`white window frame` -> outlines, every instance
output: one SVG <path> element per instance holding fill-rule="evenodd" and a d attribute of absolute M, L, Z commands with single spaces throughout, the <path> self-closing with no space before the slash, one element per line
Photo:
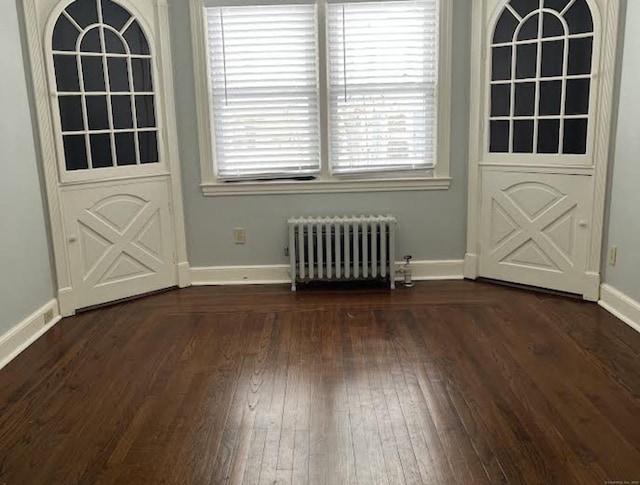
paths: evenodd
<path fill-rule="evenodd" d="M 317 0 L 318 16 L 318 48 L 321 158 L 321 170 L 313 181 L 247 181 L 228 183 L 217 179 L 215 168 L 215 140 L 212 129 L 213 118 L 209 87 L 208 51 L 206 29 L 206 18 L 204 0 L 189 0 L 191 25 L 201 176 L 201 188 L 205 196 L 221 196 L 267 194 L 373 192 L 396 190 L 409 191 L 432 190 L 448 190 L 451 182 L 450 172 L 452 37 L 452 1 L 440 0 L 439 76 L 438 91 L 438 119 L 437 161 L 433 169 L 372 174 L 330 175 L 328 145 L 328 122 L 329 112 L 327 59 L 328 55 L 326 14 L 327 0 Z M 250 5 L 263 4 L 265 0 L 234 0 L 233 5 Z M 229 4 L 221 0 L 220 5 Z"/>

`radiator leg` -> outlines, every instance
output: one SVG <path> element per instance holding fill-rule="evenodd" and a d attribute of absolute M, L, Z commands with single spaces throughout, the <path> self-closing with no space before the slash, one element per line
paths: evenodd
<path fill-rule="evenodd" d="M 291 290 L 292 292 L 296 292 L 296 283 L 294 278 L 292 281 Z"/>
<path fill-rule="evenodd" d="M 395 288 L 395 275 L 391 275 L 390 278 L 390 289 L 394 290 Z"/>

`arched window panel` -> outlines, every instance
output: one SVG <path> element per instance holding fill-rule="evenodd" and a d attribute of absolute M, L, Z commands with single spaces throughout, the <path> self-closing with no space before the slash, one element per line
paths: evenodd
<path fill-rule="evenodd" d="M 103 22 L 120 32 L 123 28 L 132 17 L 130 13 L 126 9 L 110 0 L 102 0 L 101 2 Z"/>
<path fill-rule="evenodd" d="M 105 28 L 104 32 L 105 52 L 108 54 L 126 54 L 127 50 L 122 38 L 113 31 L 109 29 Z"/>
<path fill-rule="evenodd" d="M 519 22 L 509 9 L 505 9 L 499 18 L 494 31 L 493 43 L 495 44 L 508 42 L 512 42 L 515 31 L 519 24 Z"/>
<path fill-rule="evenodd" d="M 584 155 L 587 151 L 588 124 L 593 62 L 594 26 L 591 11 L 586 0 L 510 0 L 497 19 L 492 38 L 490 75 L 489 116 L 489 153 L 507 153 Z"/>
<path fill-rule="evenodd" d="M 67 6 L 56 21 L 52 34 L 53 66 L 58 99 L 63 154 L 65 158 L 65 166 L 68 171 L 87 170 L 111 167 L 139 165 L 158 162 L 158 128 L 155 104 L 152 58 L 148 40 L 139 23 L 126 8 L 111 0 L 76 0 Z"/>
<path fill-rule="evenodd" d="M 522 18 L 526 17 L 532 12 L 540 8 L 540 0 L 511 0 L 509 6 L 516 14 Z"/>
<path fill-rule="evenodd" d="M 538 36 L 539 14 L 534 14 L 527 19 L 523 21 L 519 29 L 517 40 L 520 41 L 536 39 Z"/>
<path fill-rule="evenodd" d="M 102 49 L 102 45 L 100 33 L 101 28 L 95 27 L 85 32 L 81 39 L 79 51 L 84 52 L 101 53 Z"/>

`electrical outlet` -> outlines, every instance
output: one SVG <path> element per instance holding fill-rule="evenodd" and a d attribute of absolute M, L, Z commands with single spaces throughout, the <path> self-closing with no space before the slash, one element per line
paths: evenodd
<path fill-rule="evenodd" d="M 238 245 L 242 245 L 246 243 L 246 233 L 244 228 L 235 228 L 233 231 L 233 237 L 234 243 Z"/>
<path fill-rule="evenodd" d="M 609 265 L 614 266 L 616 265 L 617 257 L 617 250 L 618 250 L 617 246 L 611 246 L 609 249 L 608 257 L 608 261 Z"/>
<path fill-rule="evenodd" d="M 53 319 L 53 310 L 49 309 L 51 310 L 47 310 L 44 314 L 44 323 L 45 325 L 52 321 Z"/>

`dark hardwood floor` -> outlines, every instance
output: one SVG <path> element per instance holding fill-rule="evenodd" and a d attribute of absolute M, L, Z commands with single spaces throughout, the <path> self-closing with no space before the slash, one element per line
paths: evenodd
<path fill-rule="evenodd" d="M 640 335 L 593 304 L 481 283 L 461 282 L 418 283 L 413 289 L 317 290 L 291 293 L 286 286 L 260 287 L 194 288 L 164 293 L 65 319 L 0 372 L 0 484 L 116 483 L 120 484 L 291 483 L 564 484 L 603 484 L 607 481 L 640 481 Z"/>

